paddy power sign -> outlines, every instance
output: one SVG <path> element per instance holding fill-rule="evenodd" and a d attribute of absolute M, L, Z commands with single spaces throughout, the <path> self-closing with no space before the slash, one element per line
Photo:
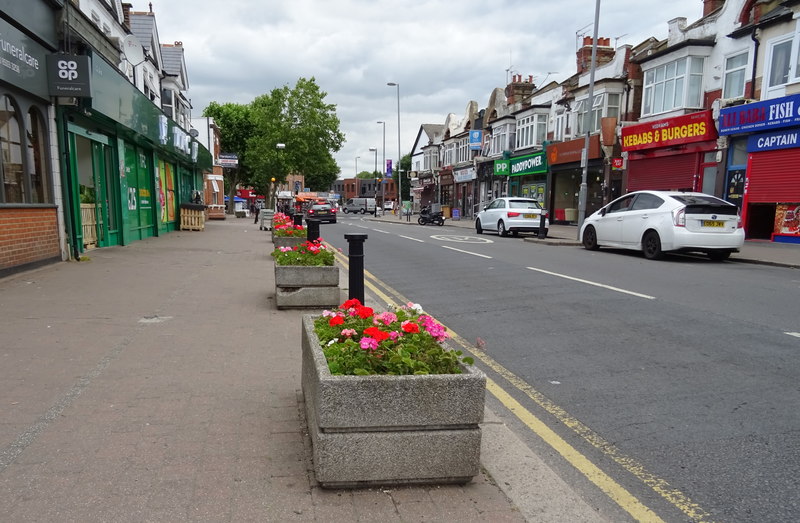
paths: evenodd
<path fill-rule="evenodd" d="M 718 138 L 711 111 L 702 111 L 696 113 L 639 124 L 622 128 L 622 151 L 633 151 L 672 146 L 696 142 L 712 140 Z"/>
<path fill-rule="evenodd" d="M 496 160 L 494 163 L 494 175 L 516 176 L 520 176 L 532 174 L 542 174 L 547 172 L 547 165 L 545 152 L 543 151 L 538 153 L 504 160 Z"/>

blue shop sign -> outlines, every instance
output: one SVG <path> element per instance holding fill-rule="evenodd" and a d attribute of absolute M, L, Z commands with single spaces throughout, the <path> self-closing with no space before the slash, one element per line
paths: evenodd
<path fill-rule="evenodd" d="M 800 93 L 799 94 L 721 109 L 719 119 L 719 135 L 726 135 L 758 131 L 765 131 L 793 126 L 800 126 Z"/>
<path fill-rule="evenodd" d="M 481 150 L 482 146 L 482 130 L 471 130 L 469 133 L 469 150 Z"/>
<path fill-rule="evenodd" d="M 791 148 L 795 148 L 800 146 L 800 129 L 795 129 L 777 132 L 753 135 L 748 137 L 747 148 L 747 152 L 755 152 Z"/>

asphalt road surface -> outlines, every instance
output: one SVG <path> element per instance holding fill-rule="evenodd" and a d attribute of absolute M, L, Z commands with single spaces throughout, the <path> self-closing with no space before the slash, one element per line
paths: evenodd
<path fill-rule="evenodd" d="M 407 298 L 419 304 L 470 344 L 476 344 L 501 370 L 481 365 L 490 377 L 617 484 L 664 521 L 731 521 L 786 522 L 800 520 L 800 331 L 800 274 L 796 270 L 730 262 L 714 263 L 703 257 L 668 256 L 662 261 L 646 261 L 640 254 L 606 250 L 592 253 L 576 247 L 541 245 L 453 227 L 412 226 L 369 221 L 359 216 L 340 216 L 339 223 L 321 225 L 323 239 L 347 252 L 346 232 L 366 232 L 365 269 Z M 591 502 L 613 514 L 626 502 L 613 501 L 582 467 L 572 464 L 545 438 L 532 432 L 514 413 L 497 405 L 504 420 Z"/>

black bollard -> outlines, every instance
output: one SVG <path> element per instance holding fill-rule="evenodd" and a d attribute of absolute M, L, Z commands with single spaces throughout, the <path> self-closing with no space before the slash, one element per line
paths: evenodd
<path fill-rule="evenodd" d="M 349 299 L 358 299 L 363 305 L 365 296 L 364 275 L 364 243 L 368 237 L 366 233 L 349 233 L 344 235 L 348 243 L 349 269 Z"/>
<path fill-rule="evenodd" d="M 320 233 L 320 221 L 317 219 L 311 218 L 306 220 L 307 226 L 307 241 L 315 241 L 319 239 Z"/>
<path fill-rule="evenodd" d="M 293 224 L 296 226 L 302 226 L 303 222 L 303 214 L 301 213 L 295 213 L 293 216 Z"/>

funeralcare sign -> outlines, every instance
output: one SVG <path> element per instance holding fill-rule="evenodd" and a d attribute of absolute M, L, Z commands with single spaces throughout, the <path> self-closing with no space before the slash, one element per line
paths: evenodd
<path fill-rule="evenodd" d="M 48 51 L 29 37 L 0 18 L 0 79 L 45 99 L 48 97 L 47 77 L 45 67 L 45 58 Z"/>

